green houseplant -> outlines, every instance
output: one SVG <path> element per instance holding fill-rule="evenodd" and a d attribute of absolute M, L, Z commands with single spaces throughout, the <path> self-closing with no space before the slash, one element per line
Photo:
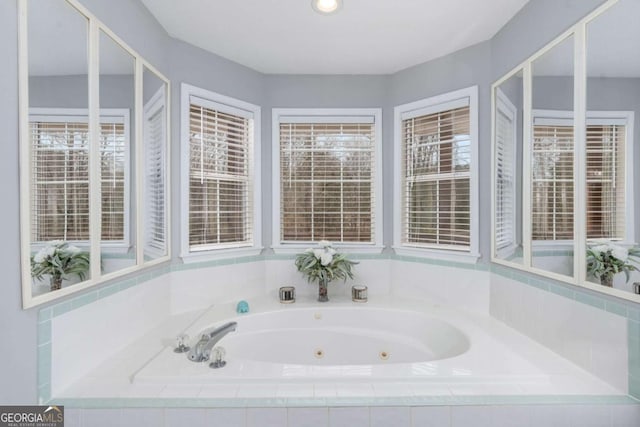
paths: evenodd
<path fill-rule="evenodd" d="M 607 242 L 609 243 L 600 243 L 587 248 L 587 268 L 589 275 L 598 278 L 603 286 L 612 287 L 614 276 L 619 273 L 624 272 L 628 282 L 630 276 L 630 272 L 638 270 L 638 267 L 631 262 L 635 262 L 631 257 L 640 257 L 640 248 L 633 248 L 629 249 Z"/>
<path fill-rule="evenodd" d="M 46 275 L 50 276 L 50 291 L 61 289 L 63 279 L 68 279 L 70 275 L 77 275 L 82 281 L 89 269 L 90 261 L 88 252 L 84 252 L 77 247 L 71 245 L 67 242 L 60 240 L 50 242 L 38 252 L 31 257 L 31 274 L 35 279 L 40 280 Z"/>
<path fill-rule="evenodd" d="M 341 279 L 345 280 L 348 278 L 353 279 L 352 266 L 358 263 L 348 259 L 345 255 L 337 252 L 332 246 L 330 242 L 324 240 L 319 242 L 317 248 L 309 248 L 302 253 L 297 255 L 295 260 L 295 264 L 298 270 L 306 277 L 309 282 L 313 282 L 318 281 L 319 288 L 318 301 L 323 302 L 328 301 L 327 286 L 330 281 L 337 279 Z"/>

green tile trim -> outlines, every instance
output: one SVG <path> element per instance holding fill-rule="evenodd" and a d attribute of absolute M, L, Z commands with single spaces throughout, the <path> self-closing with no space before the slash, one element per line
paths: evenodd
<path fill-rule="evenodd" d="M 639 404 L 636 400 L 627 396 L 587 395 L 558 395 L 520 396 L 516 395 L 492 396 L 473 395 L 469 396 L 447 396 L 375 397 L 296 398 L 222 398 L 218 399 L 202 398 L 132 398 L 52 399 L 45 403 L 63 405 L 68 408 L 96 409 L 111 408 L 235 408 L 260 407 L 338 407 L 403 406 L 456 406 L 479 405 L 539 405 L 543 404 L 566 405 L 630 405 Z"/>
<path fill-rule="evenodd" d="M 46 321 L 48 322 L 39 323 L 37 329 L 37 341 L 39 347 L 43 345 L 51 342 L 51 321 Z"/>
<path fill-rule="evenodd" d="M 38 346 L 37 353 L 38 358 L 37 367 L 37 381 L 38 387 L 50 383 L 51 377 L 51 342 Z"/>

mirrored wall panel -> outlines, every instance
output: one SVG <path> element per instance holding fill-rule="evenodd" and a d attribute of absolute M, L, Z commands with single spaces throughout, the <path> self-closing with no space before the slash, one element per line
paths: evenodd
<path fill-rule="evenodd" d="M 531 145 L 530 149 L 531 165 L 530 187 L 531 195 L 531 267 L 561 275 L 572 277 L 574 270 L 574 147 L 574 39 L 572 35 L 556 45 L 533 62 L 531 67 L 532 77 Z"/>
<path fill-rule="evenodd" d="M 28 308 L 170 259 L 169 249 L 168 192 L 169 163 L 167 158 L 169 111 L 168 101 L 169 81 L 75 0 L 18 0 L 19 47 L 21 244 L 23 307 Z"/>
<path fill-rule="evenodd" d="M 640 266 L 640 254 L 636 248 L 638 240 L 638 217 L 634 213 L 639 201 L 638 153 L 640 106 L 640 29 L 636 21 L 640 13 L 640 3 L 636 0 L 621 0 L 586 26 L 587 73 L 586 152 L 586 232 L 588 249 L 587 270 L 587 280 L 605 287 L 610 287 L 630 293 L 634 291 L 633 282 L 640 282 L 640 274 L 632 268 Z M 620 273 L 613 272 L 615 264 Z"/>
<path fill-rule="evenodd" d="M 523 266 L 522 211 L 522 173 L 523 79 L 523 71 L 519 70 L 495 88 L 494 99 L 494 131 L 495 137 L 494 154 L 495 212 L 494 257 L 501 260 Z"/>
<path fill-rule="evenodd" d="M 33 295 L 54 292 L 90 278 L 89 239 L 91 219 L 89 213 L 89 150 L 90 144 L 88 126 L 88 20 L 67 2 L 29 0 L 28 5 L 28 94 L 28 139 L 23 137 L 22 144 L 29 144 L 30 159 L 22 164 L 30 171 L 28 191 L 29 196 L 31 275 L 31 291 Z"/>
<path fill-rule="evenodd" d="M 101 243 L 100 248 L 103 274 L 107 274 L 136 265 L 136 216 L 131 201 L 135 196 L 134 176 L 131 166 L 135 164 L 135 78 L 135 58 L 114 40 L 100 30 L 99 43 L 99 54 L 100 154 Z"/>

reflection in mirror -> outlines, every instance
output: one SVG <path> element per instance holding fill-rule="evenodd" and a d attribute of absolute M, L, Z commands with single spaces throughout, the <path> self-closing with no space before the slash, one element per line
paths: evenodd
<path fill-rule="evenodd" d="M 627 250 L 637 244 L 638 218 L 634 218 L 634 204 L 639 203 L 634 198 L 634 184 L 638 184 L 638 177 L 634 178 L 633 147 L 639 137 L 640 126 L 633 122 L 640 117 L 640 57 L 631 52 L 640 52 L 640 28 L 637 24 L 637 18 L 640 14 L 640 3 L 636 0 L 621 0 L 603 14 L 587 25 L 587 60 L 586 199 L 587 205 L 586 232 L 591 254 L 606 262 L 598 266 L 588 256 L 587 261 L 591 268 L 587 280 L 633 293 L 633 282 L 640 282 L 640 275 L 637 271 L 632 273 L 628 281 L 624 274 L 605 274 L 605 264 L 615 263 L 607 253 L 623 261 L 627 258 Z M 638 258 L 632 256 L 626 262 L 639 267 Z"/>
<path fill-rule="evenodd" d="M 521 70 L 495 88 L 495 164 L 495 250 L 494 257 L 506 261 L 523 265 L 522 228 L 522 154 L 523 74 Z"/>
<path fill-rule="evenodd" d="M 573 219 L 574 215 L 574 122 L 574 51 L 573 46 L 574 40 L 573 36 L 564 40 L 532 63 L 532 130 L 531 153 L 531 265 L 538 269 L 566 276 L 573 277 L 574 239 Z"/>
<path fill-rule="evenodd" d="M 131 209 L 130 196 L 134 194 L 134 187 L 129 165 L 133 164 L 134 148 L 131 142 L 135 140 L 131 117 L 135 117 L 134 113 L 135 95 L 135 58 L 101 30 L 99 38 L 99 82 L 100 122 L 101 206 L 101 254 L 103 275 L 136 265 L 135 217 Z"/>
<path fill-rule="evenodd" d="M 28 4 L 28 65 L 30 169 L 31 270 L 33 277 L 31 294 L 35 296 L 89 279 L 89 178 L 88 159 L 89 149 L 88 126 L 88 64 L 87 44 L 88 20 L 65 1 L 61 0 L 43 2 L 32 0 Z"/>
<path fill-rule="evenodd" d="M 148 68 L 144 66 L 143 77 L 143 132 L 144 172 L 143 199 L 144 255 L 145 261 L 153 260 L 167 255 L 167 173 L 167 124 L 166 103 L 167 87 L 166 83 Z"/>

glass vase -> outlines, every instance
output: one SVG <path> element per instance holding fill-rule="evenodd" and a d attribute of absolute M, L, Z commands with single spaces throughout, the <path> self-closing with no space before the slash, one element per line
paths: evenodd
<path fill-rule="evenodd" d="M 63 278 L 60 276 L 55 275 L 50 277 L 50 291 L 53 291 L 61 289 L 62 285 Z"/>
<path fill-rule="evenodd" d="M 602 286 L 611 287 L 613 287 L 613 280 L 614 276 L 611 274 L 600 275 L 600 281 Z"/>
<path fill-rule="evenodd" d="M 320 278 L 318 281 L 319 286 L 318 291 L 318 301 L 321 302 L 325 302 L 329 301 L 328 296 L 328 286 L 329 280 L 325 278 Z"/>

